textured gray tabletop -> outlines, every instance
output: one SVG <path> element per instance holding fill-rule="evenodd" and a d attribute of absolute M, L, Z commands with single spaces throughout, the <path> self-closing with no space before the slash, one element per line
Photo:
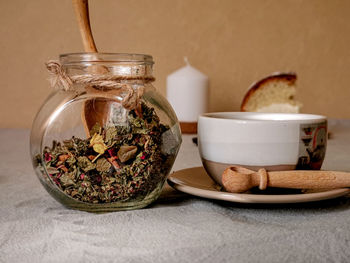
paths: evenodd
<path fill-rule="evenodd" d="M 28 153 L 28 144 L 29 130 L 2 129 L 0 135 L 0 262 L 350 262 L 350 199 L 346 197 L 314 203 L 287 205 L 246 205 L 202 199 L 166 190 L 155 204 L 148 208 L 139 210 L 99 214 L 95 214 L 71 210 L 65 208 L 48 195 L 33 172 Z M 333 136 L 328 145 L 327 154 L 323 169 L 342 170 L 350 171 L 350 121 L 333 121 L 329 124 Z M 174 166 L 175 170 L 201 165 L 196 146 L 191 142 L 192 136 L 184 136 L 182 148 Z"/>

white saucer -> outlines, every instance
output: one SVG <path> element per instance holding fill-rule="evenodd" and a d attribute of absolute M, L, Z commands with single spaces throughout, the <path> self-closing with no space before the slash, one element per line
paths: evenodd
<path fill-rule="evenodd" d="M 208 176 L 203 167 L 196 167 L 177 171 L 170 175 L 167 180 L 169 185 L 182 192 L 205 198 L 221 200 L 232 202 L 245 203 L 277 203 L 298 203 L 316 201 L 330 199 L 346 195 L 350 193 L 350 188 L 345 188 L 326 190 L 311 191 L 295 194 L 260 194 L 242 193 L 238 194 L 221 191 L 221 187 L 219 186 Z"/>

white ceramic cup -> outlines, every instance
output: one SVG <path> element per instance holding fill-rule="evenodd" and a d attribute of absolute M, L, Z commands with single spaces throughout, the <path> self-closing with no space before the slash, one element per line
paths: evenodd
<path fill-rule="evenodd" d="M 203 165 L 207 172 L 217 183 L 222 184 L 221 180 L 221 176 L 224 170 L 231 165 L 239 165 L 254 170 L 261 168 L 269 170 L 316 169 L 320 169 L 325 156 L 327 141 L 327 120 L 326 116 L 307 114 L 271 113 L 235 112 L 221 112 L 217 113 L 208 113 L 200 116 L 198 122 L 198 140 L 199 152 L 202 159 Z"/>

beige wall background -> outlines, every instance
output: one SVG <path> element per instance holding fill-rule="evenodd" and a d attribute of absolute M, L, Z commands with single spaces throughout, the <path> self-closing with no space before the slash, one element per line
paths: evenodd
<path fill-rule="evenodd" d="M 346 0 L 150 0 L 90 0 L 90 12 L 93 30 L 97 45 L 101 52 L 121 52 L 144 53 L 153 55 L 155 62 L 156 87 L 164 96 L 166 91 L 166 75 L 184 65 L 183 57 L 188 56 L 191 64 L 210 77 L 210 111 L 238 111 L 242 99 L 251 83 L 275 71 L 295 71 L 298 75 L 298 99 L 304 103 L 303 112 L 324 114 L 332 118 L 350 118 L 350 1 Z M 60 53 L 77 52 L 82 51 L 82 46 L 70 0 L 0 0 L 0 86 L 1 90 L 0 103 L 0 127 L 22 127 L 29 128 L 37 110 L 51 91 L 47 81 L 48 75 L 43 63 L 50 59 L 56 59 Z"/>

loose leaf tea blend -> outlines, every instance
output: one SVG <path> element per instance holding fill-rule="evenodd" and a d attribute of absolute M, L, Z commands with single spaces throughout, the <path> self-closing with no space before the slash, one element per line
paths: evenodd
<path fill-rule="evenodd" d="M 164 145 L 171 145 L 171 142 L 166 142 L 167 136 L 161 137 L 163 133 L 170 131 L 168 126 L 161 124 L 159 118 L 153 108 L 148 107 L 145 103 L 141 103 L 142 117 L 133 110 L 129 111 L 127 118 L 129 124 L 123 126 L 119 125 L 102 127 L 97 122 L 90 131 L 90 138 L 84 139 L 73 137 L 62 142 L 53 141 L 52 146 L 44 148 L 43 156 L 36 156 L 43 173 L 47 172 L 51 182 L 66 194 L 80 201 L 92 203 L 103 203 L 141 199 L 156 188 L 168 173 L 174 160 L 176 153 L 164 151 Z"/>

